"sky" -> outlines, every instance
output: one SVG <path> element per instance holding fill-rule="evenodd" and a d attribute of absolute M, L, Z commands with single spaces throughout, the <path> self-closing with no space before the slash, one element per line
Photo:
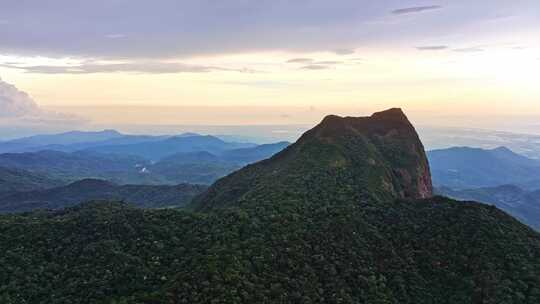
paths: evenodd
<path fill-rule="evenodd" d="M 538 82 L 540 67 L 540 2 L 536 0 L 369 1 L 357 0 L 257 0 L 157 0 L 153 1 L 109 0 L 80 1 L 76 0 L 0 0 L 0 128 L 29 128 L 33 130 L 86 129 L 106 125 L 216 125 L 313 124 L 330 113 L 356 116 L 391 107 L 402 107 L 416 122 L 424 124 L 535 131 L 540 113 L 540 88 Z"/>

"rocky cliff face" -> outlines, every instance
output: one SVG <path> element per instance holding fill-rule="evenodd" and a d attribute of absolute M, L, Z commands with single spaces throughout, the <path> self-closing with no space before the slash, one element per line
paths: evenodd
<path fill-rule="evenodd" d="M 307 136 L 314 136 L 329 142 L 339 139 L 343 141 L 352 140 L 356 137 L 363 138 L 366 145 L 373 146 L 373 157 L 362 160 L 374 166 L 380 161 L 387 163 L 392 169 L 392 179 L 390 188 L 398 198 L 428 198 L 433 196 L 433 189 L 428 161 L 422 144 L 415 129 L 401 109 L 396 108 L 385 111 L 376 113 L 369 117 L 350 117 L 328 116 L 320 124 L 307 134 Z"/>
<path fill-rule="evenodd" d="M 414 128 L 401 109 L 392 109 L 382 112 L 376 113 L 369 117 L 342 117 L 331 115 L 326 117 L 319 125 L 308 131 L 294 144 L 272 158 L 246 167 L 220 180 L 195 202 L 197 209 L 204 210 L 216 207 L 242 204 L 259 199 L 294 197 L 299 200 L 337 200 L 341 197 L 360 199 L 385 200 L 404 198 L 418 199 L 431 197 L 433 192 L 428 161 L 422 144 Z"/>

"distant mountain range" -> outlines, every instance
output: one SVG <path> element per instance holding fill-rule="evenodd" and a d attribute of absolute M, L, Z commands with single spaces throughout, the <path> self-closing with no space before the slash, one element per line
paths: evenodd
<path fill-rule="evenodd" d="M 68 153 L 56 151 L 41 151 L 39 152 L 13 153 L 0 154 L 0 166 L 7 168 L 14 168 L 44 175 L 57 180 L 62 180 L 66 182 L 77 180 L 84 177 L 112 179 L 120 179 L 128 173 L 135 178 L 141 167 L 148 163 L 146 160 L 137 157 L 117 155 L 109 155 L 85 152 L 80 152 Z"/>
<path fill-rule="evenodd" d="M 415 129 L 401 110 L 392 109 L 366 117 L 347 117 L 329 116 L 294 143 L 270 158 L 247 166 L 219 180 L 192 201 L 191 210 L 134 208 L 118 202 L 91 202 L 56 211 L 0 215 L 0 265 L 5 265 L 0 272 L 0 302 L 15 303 L 202 303 L 480 303 L 536 304 L 540 302 L 540 234 L 495 207 L 473 202 L 460 202 L 433 195 L 428 160 Z M 99 189 L 100 194 L 119 187 L 96 181 L 84 181 L 71 186 L 74 191 L 44 190 L 56 202 L 67 196 L 85 192 L 82 188 Z M 193 160 L 215 161 L 214 154 L 200 153 L 190 156 Z M 149 201 L 160 193 L 151 192 Z M 136 192 L 132 188 L 122 193 Z"/>
<path fill-rule="evenodd" d="M 12 140 L 4 142 L 0 142 L 0 153 L 13 152 L 15 153 L 20 152 L 24 152 L 35 151 L 42 148 L 44 150 L 49 149 L 54 146 L 59 147 L 67 147 L 71 145 L 93 142 L 100 142 L 124 137 L 126 136 L 114 130 L 105 130 L 103 131 L 94 132 L 78 131 L 72 131 L 58 134 L 38 135 Z"/>
<path fill-rule="evenodd" d="M 424 143 L 429 150 L 442 149 L 446 149 L 452 147 L 480 147 L 484 149 L 492 149 L 503 146 L 508 148 L 517 153 L 533 159 L 540 159 L 540 134 L 533 134 L 538 132 L 536 127 L 534 133 L 515 133 L 490 130 L 463 128 L 451 128 L 427 126 L 422 126 L 418 128 L 420 135 Z"/>
<path fill-rule="evenodd" d="M 181 184 L 173 186 L 127 185 L 120 186 L 106 181 L 90 179 L 86 179 L 68 185 L 45 190 L 38 190 L 23 192 L 16 192 L 0 194 L 0 213 L 7 213 L 31 211 L 37 209 L 60 209 L 73 206 L 85 202 L 98 200 L 123 201 L 131 203 L 139 207 L 149 208 L 182 207 L 189 203 L 193 197 L 204 191 L 208 187 L 200 185 Z"/>
<path fill-rule="evenodd" d="M 273 144 L 268 144 L 247 148 L 228 150 L 220 154 L 215 154 L 205 151 L 182 153 L 178 153 L 167 157 L 158 162 L 153 164 L 147 168 L 149 174 L 157 174 L 164 177 L 167 181 L 197 183 L 210 184 L 216 180 L 250 163 L 268 158 L 286 148 L 291 143 L 285 142 L 280 142 Z"/>
<path fill-rule="evenodd" d="M 226 142 L 214 136 L 207 136 L 196 135 L 192 136 L 175 136 L 160 140 L 148 141 L 139 143 L 107 145 L 93 147 L 84 150 L 95 152 L 111 154 L 132 155 L 142 157 L 150 160 L 157 161 L 165 157 L 178 153 L 184 153 L 204 151 L 219 154 L 225 151 L 240 148 L 251 148 L 258 145 L 247 143 L 242 143 Z"/>
<path fill-rule="evenodd" d="M 124 135 L 111 129 L 99 132 L 80 132 L 76 131 L 54 135 L 41 135 L 0 143 L 0 147 L 14 147 L 18 145 L 22 150 L 37 150 L 33 152 L 0 154 L 0 196 L 11 195 L 8 210 L 29 210 L 40 207 L 70 206 L 78 202 L 100 198 L 99 191 L 105 188 L 103 199 L 133 198 L 116 188 L 120 185 L 166 185 L 170 187 L 182 183 L 209 184 L 249 164 L 268 158 L 289 146 L 288 142 L 261 145 L 227 142 L 217 137 L 186 133 L 175 136 L 156 136 Z M 464 147 L 446 149 L 427 152 L 433 178 L 433 182 L 439 193 L 458 199 L 473 200 L 496 205 L 533 227 L 537 227 L 540 216 L 537 212 L 536 197 L 540 188 L 540 161 L 528 158 L 503 147 L 490 150 Z M 108 181 L 94 182 L 96 193 L 90 190 L 92 183 L 86 182 L 83 188 L 77 181 L 85 179 L 99 179 Z M 324 123 L 336 128 L 330 115 Z M 56 193 L 68 193 L 63 200 Z M 46 147 L 65 151 L 41 150 Z M 384 184 L 400 184 L 395 182 L 386 182 Z M 80 190 L 80 195 L 75 195 L 76 189 Z M 229 192 L 219 190 L 220 195 Z M 251 169 L 260 173 L 262 169 Z M 19 192 L 33 192 L 24 195 Z M 22 209 L 14 207 L 19 203 Z M 43 200 L 36 199 L 41 195 Z M 376 162 L 376 157 L 370 157 Z M 137 200 L 133 203 L 143 203 Z M 152 188 L 143 188 L 148 191 Z"/>
<path fill-rule="evenodd" d="M 250 143 L 246 143 L 226 142 L 214 136 L 205 135 L 201 135 L 194 133 L 185 133 L 172 136 L 166 135 L 160 136 L 138 135 L 126 135 L 114 130 L 106 130 L 97 132 L 73 131 L 64 133 L 47 135 L 38 135 L 4 142 L 0 142 L 0 153 L 11 153 L 34 152 L 45 150 L 51 150 L 63 152 L 73 152 L 82 150 L 105 153 L 129 154 L 142 157 L 153 160 L 158 160 L 163 157 L 176 153 L 202 151 L 219 152 L 231 149 L 253 147 L 257 145 Z"/>
<path fill-rule="evenodd" d="M 186 134 L 182 136 L 160 140 L 153 138 L 151 142 L 139 144 L 111 146 L 68 153 L 59 151 L 45 150 L 36 152 L 10 153 L 0 154 L 0 166 L 12 170 L 19 170 L 18 177 L 8 172 L 0 172 L 0 178 L 6 186 L 10 183 L 16 188 L 17 179 L 24 180 L 23 176 L 29 179 L 41 178 L 55 181 L 55 186 L 60 182 L 67 183 L 86 178 L 94 178 L 107 180 L 120 184 L 145 184 L 156 185 L 163 184 L 172 185 L 182 183 L 200 183 L 209 184 L 216 180 L 249 163 L 269 157 L 285 148 L 289 143 L 285 142 L 257 146 L 248 143 L 249 149 L 243 144 L 227 143 L 213 137 Z M 156 163 L 136 154 L 150 155 L 168 155 Z M 176 151 L 189 151 L 180 153 Z M 133 153 L 128 149 L 133 148 Z M 37 176 L 25 176 L 29 174 Z"/>
<path fill-rule="evenodd" d="M 56 145 L 65 145 L 86 142 L 94 142 L 108 140 L 125 136 L 117 131 L 115 130 L 105 130 L 96 132 L 88 131 L 73 131 L 57 134 L 38 135 L 11 140 L 9 143 L 31 146 Z"/>
<path fill-rule="evenodd" d="M 444 186 L 454 189 L 466 189 L 484 187 L 493 187 L 511 184 L 530 190 L 540 189 L 540 161 L 517 154 L 504 147 L 488 150 L 476 148 L 462 147 L 440 150 L 436 150 L 428 152 L 428 156 L 432 172 L 434 185 L 438 187 Z"/>
<path fill-rule="evenodd" d="M 540 190 L 532 191 L 527 191 L 513 185 L 503 185 L 498 187 L 455 190 L 445 187 L 437 188 L 436 193 L 460 200 L 476 201 L 494 205 L 519 219 L 524 223 L 540 231 Z"/>
<path fill-rule="evenodd" d="M 489 150 L 476 148 L 459 147 L 449 149 L 430 151 L 428 154 L 434 183 L 437 193 L 460 200 L 476 201 L 496 206 L 514 216 L 535 229 L 540 230 L 540 161 L 517 154 L 504 147 Z"/>
<path fill-rule="evenodd" d="M 43 190 L 64 184 L 62 181 L 53 179 L 46 175 L 14 168 L 8 168 L 0 167 L 0 196 L 5 192 Z"/>

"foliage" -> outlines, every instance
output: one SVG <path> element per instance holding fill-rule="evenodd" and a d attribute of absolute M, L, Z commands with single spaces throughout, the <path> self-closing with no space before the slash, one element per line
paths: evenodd
<path fill-rule="evenodd" d="M 0 294 L 12 303 L 152 303 L 537 303 L 540 299 L 540 236 L 495 208 L 479 204 L 456 202 L 441 198 L 424 201 L 401 200 L 390 203 L 347 202 L 325 201 L 302 203 L 285 199 L 279 204 L 269 201 L 240 208 L 220 209 L 206 215 L 168 209 L 158 210 L 135 209 L 119 203 L 94 203 L 52 213 L 40 212 L 0 217 L 0 249 L 4 254 L 0 256 Z"/>
<path fill-rule="evenodd" d="M 0 196 L 4 195 L 5 193 L 17 191 L 25 191 L 40 190 L 50 188 L 61 185 L 62 182 L 51 178 L 43 174 L 34 173 L 27 171 L 19 169 L 11 168 L 6 168 L 0 167 Z"/>
<path fill-rule="evenodd" d="M 510 214 L 540 232 L 540 190 L 534 191 L 527 191 L 512 185 L 503 185 L 503 186 L 483 188 L 478 188 L 459 190 L 455 190 L 445 187 L 438 188 L 437 192 L 443 195 L 461 200 L 472 200 L 488 204 L 492 204 Z"/>
<path fill-rule="evenodd" d="M 126 201 L 134 204 L 139 207 L 150 208 L 159 208 L 182 207 L 186 205 L 197 195 L 204 191 L 208 187 L 201 185 L 182 184 L 173 186 L 163 185 L 159 186 L 149 185 L 118 185 L 100 180 L 86 179 L 68 185 L 45 190 L 24 192 L 18 192 L 4 195 L 0 197 L 0 213 L 15 212 L 25 212 L 37 209 L 59 209 L 76 205 L 85 202 L 95 200 L 117 200 Z"/>
<path fill-rule="evenodd" d="M 54 212 L 40 212 L 0 216 L 0 300 L 7 304 L 32 303 L 138 303 L 142 304 L 189 303 L 242 303 L 419 304 L 506 303 L 535 304 L 540 302 L 540 235 L 494 207 L 475 203 L 462 203 L 439 197 L 422 200 L 413 199 L 430 193 L 430 182 L 426 159 L 416 133 L 400 110 L 392 110 L 366 119 L 329 117 L 318 127 L 305 134 L 300 141 L 268 160 L 247 167 L 219 181 L 195 202 L 193 208 L 203 213 L 167 209 L 149 210 L 132 208 L 120 203 L 98 202 Z"/>

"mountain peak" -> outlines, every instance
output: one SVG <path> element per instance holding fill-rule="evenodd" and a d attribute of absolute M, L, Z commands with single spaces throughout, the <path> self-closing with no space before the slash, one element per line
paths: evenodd
<path fill-rule="evenodd" d="M 401 109 L 392 109 L 367 117 L 342 117 L 334 115 L 327 115 L 320 124 L 303 134 L 299 140 L 270 159 L 248 166 L 216 182 L 196 203 L 201 210 L 250 201 L 255 203 L 270 196 L 304 201 L 317 200 L 335 200 L 339 197 L 360 198 L 382 201 L 392 200 L 398 198 L 430 198 L 433 194 L 430 169 L 423 146 L 414 128 Z"/>
<path fill-rule="evenodd" d="M 384 133 L 392 130 L 407 129 L 409 130 L 414 129 L 403 111 L 399 108 L 393 108 L 388 110 L 375 113 L 373 115 L 365 117 L 343 117 L 335 115 L 327 115 L 318 126 L 313 129 L 319 136 L 329 136 L 338 135 L 352 131 L 366 134 L 369 133 Z"/>
<path fill-rule="evenodd" d="M 374 113 L 371 117 L 376 119 L 385 120 L 393 120 L 408 121 L 407 117 L 401 108 L 392 108 L 387 110 L 379 112 Z"/>
<path fill-rule="evenodd" d="M 515 155 L 516 153 L 507 147 L 505 146 L 499 146 L 499 147 L 492 149 L 492 152 L 500 153 L 511 154 Z"/>

